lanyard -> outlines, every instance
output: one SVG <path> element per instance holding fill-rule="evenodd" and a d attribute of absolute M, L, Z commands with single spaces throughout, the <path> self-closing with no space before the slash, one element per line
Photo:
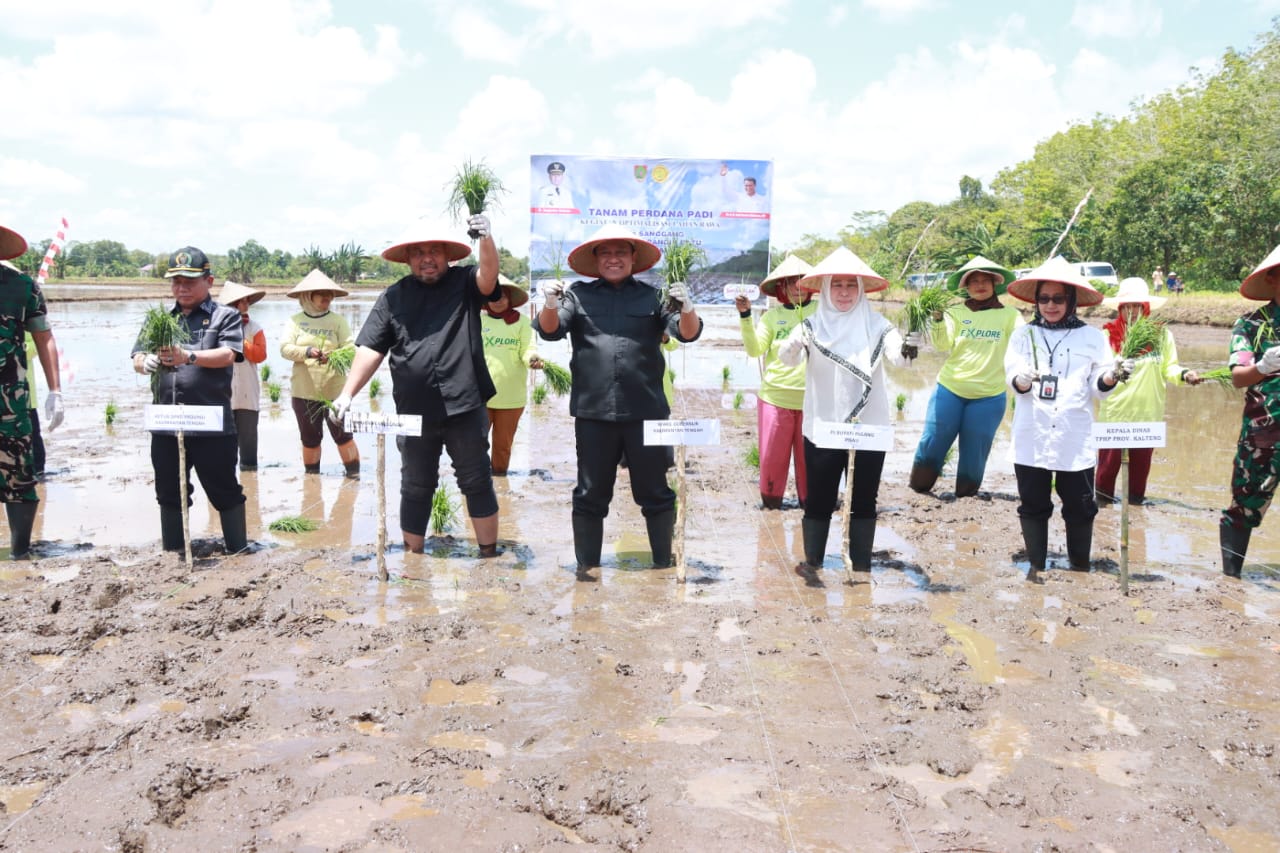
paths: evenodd
<path fill-rule="evenodd" d="M 1065 341 L 1074 330 L 1074 328 L 1067 330 L 1067 331 L 1058 342 L 1051 347 L 1049 346 L 1047 336 L 1042 328 L 1042 337 L 1045 347 L 1049 353 L 1049 370 L 1052 374 L 1054 370 L 1053 363 L 1057 348 Z M 1035 363 L 1035 369 L 1039 371 L 1037 349 L 1035 345 L 1033 336 L 1033 360 Z"/>

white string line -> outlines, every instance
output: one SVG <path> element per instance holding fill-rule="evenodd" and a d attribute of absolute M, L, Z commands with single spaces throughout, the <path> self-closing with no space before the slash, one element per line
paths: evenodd
<path fill-rule="evenodd" d="M 56 793 L 72 781 L 95 766 L 99 759 L 115 750 L 122 741 L 137 732 L 152 717 L 148 717 L 125 730 L 109 744 L 97 753 L 79 769 L 58 781 L 53 787 L 41 792 L 37 802 L 29 809 L 21 813 L 0 830 L 0 837 L 4 836 L 15 826 L 42 806 L 54 799 Z M 217 666 L 232 652 L 249 642 L 248 638 L 241 638 L 203 667 L 181 683 L 162 694 L 162 698 L 172 696 L 183 691 L 196 680 L 203 677 Z M 161 600 L 166 600 L 195 585 L 190 582 L 184 581 L 165 594 Z M 6 698 L 14 692 L 42 675 L 51 674 L 37 672 L 26 682 L 7 691 L 0 698 Z M 349 480 L 342 483 L 339 490 L 352 486 L 358 486 L 358 482 Z M 72 659 L 85 656 L 89 649 L 83 649 L 73 655 Z M 303 512 L 322 502 L 322 500 L 303 508 Z"/>
<path fill-rule="evenodd" d="M 815 641 L 838 689 L 839 694 L 849 712 L 855 729 L 862 738 L 864 745 L 868 748 L 871 761 L 887 791 L 889 801 L 905 836 L 914 851 L 921 851 L 892 789 L 889 775 L 879 760 L 877 753 L 878 741 L 871 737 L 860 719 L 836 667 L 831 653 L 819 634 L 813 627 L 813 620 L 808 620 L 810 637 Z M 765 528 L 773 548 L 779 559 L 793 598 L 805 613 L 811 612 L 799 590 L 795 573 L 786 569 L 788 560 L 770 525 L 766 524 Z"/>

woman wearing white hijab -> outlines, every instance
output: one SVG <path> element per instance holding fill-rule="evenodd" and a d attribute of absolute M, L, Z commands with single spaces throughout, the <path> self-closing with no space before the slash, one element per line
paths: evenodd
<path fill-rule="evenodd" d="M 905 341 L 891 323 L 871 308 L 864 294 L 886 289 L 889 283 L 854 253 L 841 246 L 800 280 L 800 287 L 820 292 L 817 312 L 794 328 L 779 350 L 779 359 L 792 366 L 807 358 L 803 416 L 804 451 L 809 483 L 803 522 L 805 561 L 797 570 L 811 578 L 821 568 L 832 515 L 836 507 L 840 480 L 848 465 L 848 450 L 820 448 L 815 443 L 818 421 L 889 426 L 891 420 L 884 368 L 885 359 L 897 366 L 916 356 L 919 334 L 911 333 Z M 854 570 L 870 571 L 876 520 L 878 490 L 885 457 L 884 451 L 857 450 L 854 456 L 850 530 L 850 558 Z"/>

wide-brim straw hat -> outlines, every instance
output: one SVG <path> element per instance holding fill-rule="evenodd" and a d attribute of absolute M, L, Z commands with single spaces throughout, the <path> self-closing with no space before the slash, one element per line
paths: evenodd
<path fill-rule="evenodd" d="M 567 259 L 570 268 L 581 275 L 598 278 L 600 274 L 594 249 L 602 243 L 619 240 L 629 242 L 633 247 L 635 255 L 632 273 L 639 273 L 652 268 L 660 261 L 662 254 L 658 246 L 641 238 L 623 226 L 611 223 L 603 226 L 586 241 L 571 251 Z"/>
<path fill-rule="evenodd" d="M 305 293 L 324 292 L 331 292 L 336 297 L 343 297 L 349 295 L 349 292 L 338 285 L 320 269 L 316 268 L 307 274 L 304 279 L 292 288 L 286 295 L 292 297 L 297 297 Z"/>
<path fill-rule="evenodd" d="M 407 228 L 399 239 L 381 253 L 381 257 L 391 262 L 408 264 L 407 250 L 409 246 L 425 243 L 439 243 L 444 245 L 449 262 L 457 262 L 469 256 L 472 250 L 470 245 L 457 239 L 452 230 L 444 224 L 427 220 L 419 220 Z"/>
<path fill-rule="evenodd" d="M 1164 305 L 1168 298 L 1151 295 L 1147 281 L 1139 277 L 1130 277 L 1121 281 L 1117 293 L 1113 296 L 1104 298 L 1101 303 L 1106 307 L 1118 310 L 1122 304 L 1145 304 L 1151 309 L 1156 309 Z"/>
<path fill-rule="evenodd" d="M 965 281 L 972 272 L 982 272 L 992 274 L 999 280 L 994 287 L 995 296 L 1005 294 L 1009 284 L 1015 280 L 1016 276 L 1012 271 L 979 255 L 972 258 L 957 270 L 949 275 L 946 281 L 947 288 L 953 293 L 957 293 L 965 287 Z"/>
<path fill-rule="evenodd" d="M 0 226 L 0 259 L 7 260 L 19 257 L 27 251 L 28 245 L 24 237 L 17 232 L 4 226 Z"/>
<path fill-rule="evenodd" d="M 231 305 L 244 299 L 248 299 L 249 304 L 252 305 L 264 298 L 266 294 L 265 290 L 251 288 L 241 283 L 227 281 L 223 285 L 217 297 L 219 303 L 225 305 Z"/>
<path fill-rule="evenodd" d="M 793 254 L 788 254 L 786 258 L 763 280 L 760 286 L 761 291 L 769 296 L 774 297 L 778 286 L 785 283 L 789 280 L 798 280 L 811 272 L 813 268 L 810 264 Z"/>
<path fill-rule="evenodd" d="M 499 272 L 498 281 L 499 285 L 504 289 L 511 308 L 517 308 L 527 303 L 529 299 L 528 293 L 523 286 L 513 281 Z"/>
<path fill-rule="evenodd" d="M 801 288 L 813 291 L 821 291 L 824 282 L 835 276 L 856 276 L 861 279 L 864 293 L 872 293 L 889 288 L 889 282 L 877 273 L 864 261 L 848 248 L 842 246 L 838 248 L 816 265 L 799 282 Z"/>
<path fill-rule="evenodd" d="M 1008 293 L 1025 302 L 1035 303 L 1037 285 L 1041 282 L 1059 283 L 1075 288 L 1077 292 L 1077 307 L 1085 307 L 1100 304 L 1104 295 L 1094 288 L 1078 271 L 1078 265 L 1072 264 L 1061 256 L 1056 256 L 1027 274 L 1008 285 Z"/>
<path fill-rule="evenodd" d="M 1249 299 L 1261 301 L 1267 301 L 1272 300 L 1275 288 L 1266 283 L 1266 273 L 1272 268 L 1280 265 L 1280 246 L 1276 246 L 1271 252 L 1242 283 L 1240 290 L 1241 295 Z"/>

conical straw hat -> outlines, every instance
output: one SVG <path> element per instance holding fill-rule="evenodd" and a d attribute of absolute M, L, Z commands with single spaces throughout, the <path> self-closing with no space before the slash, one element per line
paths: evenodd
<path fill-rule="evenodd" d="M 1100 304 L 1104 296 L 1079 274 L 1077 265 L 1072 264 L 1060 255 L 1049 260 L 1029 273 L 1024 277 L 1016 280 L 1008 286 L 1008 292 L 1022 301 L 1034 303 L 1036 296 L 1036 288 L 1039 282 L 1053 282 L 1063 284 L 1077 289 L 1077 306 L 1082 307 Z"/>
<path fill-rule="evenodd" d="M 875 292 L 889 288 L 889 282 L 877 273 L 864 261 L 848 248 L 842 246 L 838 248 L 816 265 L 798 282 L 802 288 L 814 291 L 821 291 L 823 284 L 833 276 L 856 276 L 861 279 L 864 294 Z"/>
<path fill-rule="evenodd" d="M 597 279 L 600 275 L 594 250 L 599 244 L 613 240 L 620 240 L 630 242 L 635 252 L 633 274 L 645 271 L 655 266 L 661 258 L 661 250 L 654 244 L 644 240 L 623 226 L 611 223 L 603 226 L 586 241 L 571 251 L 568 257 L 568 263 L 571 269 L 582 275 Z"/>
<path fill-rule="evenodd" d="M 336 298 L 349 295 L 347 290 L 343 289 L 321 270 L 317 268 L 307 274 L 304 279 L 292 288 L 286 295 L 292 297 L 296 297 L 304 293 L 319 292 L 332 292 Z"/>
<path fill-rule="evenodd" d="M 813 267 L 805 261 L 793 254 L 789 254 L 762 282 L 760 288 L 762 292 L 769 296 L 775 296 L 778 285 L 789 279 L 799 279 L 811 272 Z"/>
<path fill-rule="evenodd" d="M 470 245 L 457 239 L 455 231 L 442 223 L 422 219 L 416 221 L 403 231 L 399 239 L 380 254 L 384 259 L 397 263 L 408 263 L 407 251 L 409 246 L 421 243 L 440 243 L 445 246 L 447 258 L 450 262 L 457 262 L 469 256 L 472 252 Z"/>
<path fill-rule="evenodd" d="M 1240 294 L 1249 299 L 1261 301 L 1268 301 L 1272 299 L 1275 289 L 1266 283 L 1266 272 L 1272 268 L 1280 265 L 1280 246 L 1277 246 L 1250 275 L 1245 278 L 1240 288 Z"/>

